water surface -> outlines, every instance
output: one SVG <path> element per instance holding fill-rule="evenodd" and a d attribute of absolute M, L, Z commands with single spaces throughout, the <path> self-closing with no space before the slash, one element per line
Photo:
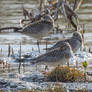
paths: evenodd
<path fill-rule="evenodd" d="M 0 0 L 0 27 L 8 27 L 15 26 L 19 27 L 20 25 L 20 19 L 24 18 L 22 12 L 22 6 L 23 4 L 25 8 L 29 10 L 32 8 L 34 8 L 34 9 L 39 6 L 38 1 L 39 0 Z M 7 50 L 8 44 L 11 44 L 13 48 L 16 47 L 16 49 L 20 49 L 19 48 L 20 41 L 22 44 L 23 52 L 27 52 L 29 48 L 31 52 L 32 48 L 37 49 L 36 43 L 37 39 L 33 38 L 32 37 L 25 34 L 17 33 L 0 33 L 0 49 L 1 47 L 3 52 L 7 52 L 8 48 Z M 91 47 L 92 43 L 92 1 L 90 0 L 85 1 L 85 0 L 84 1 L 77 13 L 78 13 L 79 21 L 80 19 L 80 24 L 85 24 L 84 28 L 85 30 L 85 35 L 84 33 L 85 39 L 85 43 L 87 47 Z M 60 33 L 56 33 L 58 34 L 51 34 L 51 35 L 47 37 L 45 37 L 49 39 L 48 43 L 50 44 L 48 45 L 51 45 L 60 39 L 64 38 L 62 37 L 64 36 Z M 56 22 L 61 26 L 59 27 L 64 28 L 66 24 L 67 23 L 63 23 L 64 19 L 62 18 L 61 18 Z M 43 39 L 40 47 L 43 48 L 45 48 L 45 43 L 46 41 L 44 40 Z M 71 35 L 71 33 L 66 33 L 64 34 L 66 37 L 70 37 Z"/>

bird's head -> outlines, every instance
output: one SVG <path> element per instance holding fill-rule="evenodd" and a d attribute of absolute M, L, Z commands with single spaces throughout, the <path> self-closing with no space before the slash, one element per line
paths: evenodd
<path fill-rule="evenodd" d="M 79 40 L 82 44 L 82 34 L 81 36 L 80 32 L 74 32 L 73 34 L 73 38 Z"/>
<path fill-rule="evenodd" d="M 43 17 L 44 21 L 48 21 L 49 22 L 54 23 L 54 22 L 53 18 L 49 15 L 46 15 Z"/>

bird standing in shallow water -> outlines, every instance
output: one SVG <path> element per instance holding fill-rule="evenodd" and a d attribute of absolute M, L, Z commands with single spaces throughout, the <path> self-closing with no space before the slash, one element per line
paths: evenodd
<path fill-rule="evenodd" d="M 40 52 L 39 44 L 39 40 L 43 39 L 41 38 L 49 34 L 49 32 L 53 29 L 54 21 L 52 17 L 48 14 L 46 14 L 42 19 L 33 23 L 31 23 L 23 28 L 21 32 L 20 30 L 20 32 L 28 35 L 37 39 L 37 44 L 39 52 Z"/>
<path fill-rule="evenodd" d="M 30 63 L 36 64 L 34 63 L 41 64 L 45 64 L 48 65 L 46 64 L 51 65 L 56 65 L 54 66 L 58 65 L 62 65 L 69 61 L 70 58 L 73 54 L 71 47 L 69 44 L 70 43 L 63 42 L 61 46 L 58 48 L 52 50 L 46 53 L 39 56 L 34 59 L 32 59 Z"/>
<path fill-rule="evenodd" d="M 83 41 L 82 36 L 79 32 L 74 32 L 72 37 L 70 38 L 65 39 L 57 42 L 55 45 L 50 48 L 46 49 L 49 51 L 57 48 L 61 46 L 62 44 L 62 42 L 68 42 L 70 45 L 74 53 L 75 52 L 80 48 L 81 48 L 82 44 Z"/>

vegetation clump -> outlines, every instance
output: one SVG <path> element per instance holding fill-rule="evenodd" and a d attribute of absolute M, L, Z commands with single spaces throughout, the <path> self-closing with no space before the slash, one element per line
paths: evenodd
<path fill-rule="evenodd" d="M 47 78 L 49 81 L 53 81 L 54 82 L 58 80 L 60 82 L 72 82 L 79 81 L 77 82 L 81 81 L 85 81 L 84 73 L 74 68 L 64 67 L 58 66 L 60 67 L 57 67 L 51 71 L 52 72 L 47 73 Z"/>

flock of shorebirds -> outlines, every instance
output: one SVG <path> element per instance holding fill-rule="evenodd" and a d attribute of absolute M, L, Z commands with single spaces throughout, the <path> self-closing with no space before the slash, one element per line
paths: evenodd
<path fill-rule="evenodd" d="M 48 65 L 46 64 L 51 65 L 62 65 L 66 63 L 69 65 L 69 60 L 73 55 L 73 53 L 77 52 L 78 49 L 82 47 L 83 42 L 81 34 L 78 32 L 74 32 L 72 37 L 58 41 L 57 43 L 50 48 L 49 47 L 46 53 L 39 56 L 34 59 L 32 59 L 31 63 L 45 64 Z"/>
<path fill-rule="evenodd" d="M 33 59 L 31 59 L 30 63 L 35 63 L 33 64 L 37 63 L 42 64 L 61 65 L 67 63 L 69 63 L 69 59 L 73 56 L 73 52 L 74 54 L 80 47 L 81 49 L 81 47 L 83 43 L 83 37 L 81 33 L 77 30 L 73 33 L 72 37 L 68 38 L 66 38 L 57 42 L 57 43 L 50 48 L 47 48 L 47 52 L 46 53 L 39 56 Z M 47 7 L 44 11 L 44 14 L 40 14 L 34 17 L 33 18 L 33 14 L 32 13 L 27 11 L 27 10 L 23 8 L 23 12 L 25 17 L 25 19 L 22 19 L 21 21 L 23 28 L 21 32 L 22 33 L 29 34 L 34 37 L 38 39 L 36 40 L 38 40 L 50 32 L 50 30 L 52 30 L 54 26 L 54 22 L 55 20 L 50 11 L 52 11 L 48 8 Z M 28 24 L 24 24 L 25 20 L 26 20 L 26 16 L 29 18 L 29 22 Z M 68 12 L 70 12 L 69 10 Z M 55 13 L 54 15 L 56 15 Z M 70 15 L 72 15 L 71 13 Z M 72 19 L 71 20 L 72 22 Z"/>

